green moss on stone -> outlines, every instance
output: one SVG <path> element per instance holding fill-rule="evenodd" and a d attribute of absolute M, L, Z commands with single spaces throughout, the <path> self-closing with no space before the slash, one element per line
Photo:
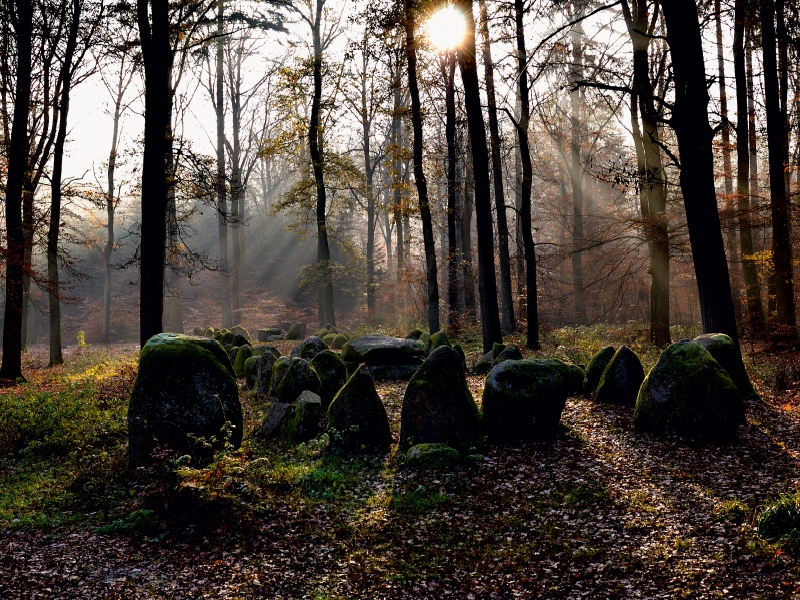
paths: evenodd
<path fill-rule="evenodd" d="M 291 403 L 305 390 L 310 391 L 319 396 L 321 395 L 322 389 L 319 377 L 306 360 L 299 358 L 292 358 L 288 369 L 278 385 L 275 395 L 276 400 L 280 402 Z"/>
<path fill-rule="evenodd" d="M 387 414 L 382 402 L 376 391 L 372 378 L 367 367 L 362 365 L 353 375 L 335 397 L 328 408 L 328 425 L 332 447 L 347 451 L 376 451 L 387 452 L 391 444 L 391 434 Z"/>
<path fill-rule="evenodd" d="M 591 397 L 595 392 L 602 376 L 604 370 L 613 357 L 616 351 L 613 346 L 607 346 L 594 355 L 590 360 L 586 368 L 586 373 L 583 385 L 583 395 L 587 398 Z"/>
<path fill-rule="evenodd" d="M 257 381 L 259 364 L 262 357 L 253 355 L 245 361 L 245 377 L 247 390 L 255 387 Z"/>
<path fill-rule="evenodd" d="M 239 349 L 235 356 L 234 363 L 234 371 L 237 377 L 245 377 L 245 364 L 247 360 L 253 356 L 253 348 L 248 344 L 239 348 Z"/>
<path fill-rule="evenodd" d="M 622 346 L 614 355 L 604 370 L 595 392 L 595 401 L 603 403 L 611 403 L 626 406 L 634 406 L 644 377 L 643 367 L 637 356 L 626 346 Z"/>
<path fill-rule="evenodd" d="M 321 400 L 323 409 L 327 409 L 330 403 L 341 388 L 343 387 L 347 380 L 347 369 L 337 354 L 329 350 L 324 350 L 318 354 L 310 361 L 310 365 L 317 374 L 320 380 L 322 388 Z"/>
<path fill-rule="evenodd" d="M 419 444 L 410 448 L 406 454 L 406 465 L 411 468 L 422 469 L 448 469 L 454 466 L 460 459 L 460 455 L 458 451 L 444 444 L 434 443 L 429 443 L 425 444 Z"/>
<path fill-rule="evenodd" d="M 736 386 L 727 373 L 702 345 L 687 340 L 672 345 L 663 351 L 658 361 L 645 378 L 639 392 L 634 413 L 634 427 L 636 431 L 661 434 L 673 434 L 704 439 L 723 440 L 730 439 L 735 433 L 736 427 L 743 419 L 743 402 Z"/>

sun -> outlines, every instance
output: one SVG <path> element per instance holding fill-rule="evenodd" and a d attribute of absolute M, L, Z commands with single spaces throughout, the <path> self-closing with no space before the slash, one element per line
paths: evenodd
<path fill-rule="evenodd" d="M 448 5 L 435 12 L 427 21 L 426 28 L 428 37 L 431 42 L 437 49 L 441 51 L 454 49 L 462 42 L 466 32 L 466 25 L 464 16 L 458 9 Z"/>

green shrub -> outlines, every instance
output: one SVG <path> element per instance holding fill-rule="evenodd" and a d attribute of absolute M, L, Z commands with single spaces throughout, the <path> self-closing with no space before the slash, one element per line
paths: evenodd
<path fill-rule="evenodd" d="M 800 537 L 800 496 L 796 493 L 791 495 L 782 495 L 773 503 L 766 506 L 759 511 L 757 518 L 757 527 L 758 535 L 768 541 L 786 541 L 797 542 Z"/>

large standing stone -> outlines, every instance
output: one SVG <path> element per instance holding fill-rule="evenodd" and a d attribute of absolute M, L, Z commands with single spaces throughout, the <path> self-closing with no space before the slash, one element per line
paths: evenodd
<path fill-rule="evenodd" d="M 343 360 L 374 365 L 420 364 L 424 351 L 424 347 L 422 343 L 416 340 L 397 338 L 381 335 L 367 335 L 350 340 L 343 348 L 342 355 Z"/>
<path fill-rule="evenodd" d="M 271 353 L 276 359 L 281 356 L 280 352 L 274 346 L 264 345 L 259 344 L 253 348 L 253 354 L 257 356 L 261 356 L 266 353 Z"/>
<path fill-rule="evenodd" d="M 614 355 L 604 370 L 595 393 L 596 402 L 619 404 L 625 406 L 634 406 L 638 395 L 639 389 L 644 379 L 644 372 L 640 360 L 627 346 L 622 346 Z"/>
<path fill-rule="evenodd" d="M 252 389 L 256 386 L 258 375 L 259 364 L 261 361 L 262 357 L 253 355 L 245 363 L 245 373 L 246 389 Z"/>
<path fill-rule="evenodd" d="M 306 325 L 303 323 L 294 323 L 289 329 L 286 336 L 286 340 L 301 340 L 305 337 L 306 329 Z"/>
<path fill-rule="evenodd" d="M 498 443 L 512 443 L 520 440 L 537 441 L 555 437 L 558 432 L 560 417 L 566 402 L 567 387 L 558 369 L 535 360 L 508 360 L 494 367 L 487 377 L 483 392 L 481 408 L 483 431 L 491 441 Z"/>
<path fill-rule="evenodd" d="M 270 391 L 273 369 L 278 358 L 271 352 L 265 351 L 258 357 L 261 359 L 258 364 L 258 371 L 256 377 L 256 386 L 257 393 L 268 395 Z"/>
<path fill-rule="evenodd" d="M 604 370 L 615 354 L 616 350 L 611 346 L 607 346 L 595 354 L 590 360 L 586 368 L 586 373 L 583 388 L 583 395 L 587 398 L 591 397 L 595 392 L 602 376 Z"/>
<path fill-rule="evenodd" d="M 346 333 L 337 333 L 331 345 L 329 345 L 331 349 L 337 350 L 341 350 L 346 343 L 350 340 L 350 336 Z"/>
<path fill-rule="evenodd" d="M 245 377 L 245 364 L 248 359 L 253 356 L 253 349 L 248 343 L 240 348 L 236 354 L 233 365 L 235 373 L 237 377 Z"/>
<path fill-rule="evenodd" d="M 308 390 L 319 396 L 322 391 L 319 377 L 306 360 L 299 358 L 292 358 L 288 369 L 278 385 L 275 394 L 276 401 L 289 403 L 294 401 L 303 391 Z"/>
<path fill-rule="evenodd" d="M 310 365 L 317 374 L 320 380 L 322 388 L 321 398 L 323 409 L 327 409 L 328 406 L 338 392 L 345 384 L 347 380 L 347 371 L 345 366 L 337 354 L 329 350 L 324 350 L 318 354 L 310 361 Z"/>
<path fill-rule="evenodd" d="M 441 346 L 451 346 L 448 337 L 445 331 L 441 330 L 430 336 L 428 343 L 428 351 L 433 352 L 437 348 Z"/>
<path fill-rule="evenodd" d="M 321 412 L 321 401 L 320 396 L 305 389 L 290 406 L 281 428 L 281 436 L 294 441 L 306 441 L 316 436 L 319 430 L 319 423 Z"/>
<path fill-rule="evenodd" d="M 693 341 L 703 346 L 726 371 L 737 386 L 741 395 L 745 398 L 757 398 L 758 394 L 753 387 L 742 362 L 740 353 L 736 348 L 735 343 L 728 335 L 719 333 L 708 333 L 696 337 Z"/>
<path fill-rule="evenodd" d="M 239 325 L 234 325 L 236 326 L 231 327 L 231 332 L 235 335 L 240 335 L 246 339 L 247 343 L 251 343 L 251 337 L 249 331 L 245 328 Z"/>
<path fill-rule="evenodd" d="M 315 357 L 318 353 L 328 349 L 328 346 L 319 338 L 315 336 L 310 336 L 292 349 L 290 357 L 293 358 L 297 357 L 309 361 Z"/>
<path fill-rule="evenodd" d="M 338 393 L 328 408 L 328 425 L 332 446 L 348 451 L 375 450 L 382 452 L 388 451 L 392 440 L 387 414 L 382 402 L 376 391 L 371 375 L 365 366 L 361 366 Z"/>
<path fill-rule="evenodd" d="M 733 436 L 739 423 L 743 421 L 744 406 L 737 387 L 728 374 L 704 347 L 690 340 L 685 340 L 672 345 L 663 351 L 657 363 L 646 377 L 640 389 L 634 413 L 634 427 L 636 431 L 660 434 L 673 434 L 704 439 L 725 440 Z"/>
<path fill-rule="evenodd" d="M 421 366 L 418 364 L 403 364 L 399 365 L 377 365 L 367 366 L 375 382 L 396 381 L 409 381 Z M 358 368 L 358 363 L 346 363 L 349 365 L 355 364 Z"/>
<path fill-rule="evenodd" d="M 495 366 L 506 360 L 522 360 L 523 356 L 517 346 L 513 345 L 505 345 L 495 342 L 491 351 L 487 352 L 473 368 L 472 373 L 478 375 L 485 375 Z"/>
<path fill-rule="evenodd" d="M 451 346 L 440 346 L 434 350 L 412 378 L 406 389 L 402 403 L 400 444 L 401 448 L 424 443 L 443 443 L 466 451 L 480 436 L 479 412 L 467 385 L 463 364 L 458 353 Z"/>
<path fill-rule="evenodd" d="M 290 363 L 290 359 L 286 357 L 279 357 L 273 366 L 272 372 L 270 380 L 270 384 L 268 396 L 273 399 L 276 395 L 278 386 L 289 369 Z"/>
<path fill-rule="evenodd" d="M 585 376 L 585 372 L 580 366 L 568 363 L 556 358 L 544 358 L 540 359 L 528 359 L 533 362 L 553 368 L 558 371 L 562 378 L 566 387 L 566 392 L 568 396 L 572 396 L 580 394 L 582 390 Z"/>
<path fill-rule="evenodd" d="M 212 458 L 202 445 L 193 442 L 193 438 L 203 438 L 217 450 L 222 448 L 224 441 L 221 431 L 228 421 L 232 427 L 229 442 L 237 449 L 241 442 L 243 422 L 236 381 L 228 356 L 218 343 L 208 338 L 163 332 L 150 338 L 140 352 L 138 375 L 134 384 L 128 411 L 129 451 L 131 467 L 146 464 L 156 444 L 166 444 L 180 454 L 194 454 L 199 463 Z"/>

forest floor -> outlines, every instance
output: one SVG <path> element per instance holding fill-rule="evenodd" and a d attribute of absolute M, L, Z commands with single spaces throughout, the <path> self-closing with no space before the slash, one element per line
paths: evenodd
<path fill-rule="evenodd" d="M 621 598 L 780 598 L 800 595 L 800 564 L 796 545 L 769 543 L 757 537 L 754 521 L 761 506 L 800 485 L 800 353 L 750 351 L 747 367 L 763 400 L 747 402 L 747 420 L 734 443 L 720 447 L 634 434 L 631 409 L 570 398 L 563 413 L 561 432 L 553 444 L 482 448 L 483 455 L 448 471 L 410 471 L 396 455 L 352 458 L 328 454 L 324 436 L 301 446 L 257 440 L 248 434 L 240 450 L 223 454 L 207 469 L 192 469 L 166 460 L 151 470 L 128 471 L 125 420 L 128 395 L 135 377 L 137 349 L 132 346 L 68 348 L 66 366 L 46 370 L 46 349 L 35 348 L 25 357 L 28 382 L 0 392 L 0 598 Z M 543 354 L 581 360 L 607 342 L 637 344 L 627 331 L 561 330 L 548 334 Z M 397 443 L 404 382 L 379 384 Z M 242 391 L 246 432 L 251 432 L 264 413 L 264 400 Z M 484 378 L 469 377 L 470 388 L 479 403 Z M 647 369 L 658 353 L 641 352 Z M 469 360 L 479 355 L 472 343 Z"/>

